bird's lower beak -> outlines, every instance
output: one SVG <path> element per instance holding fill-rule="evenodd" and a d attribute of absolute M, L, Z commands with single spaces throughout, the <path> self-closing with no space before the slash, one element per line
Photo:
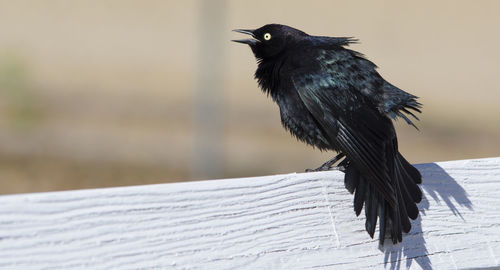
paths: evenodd
<path fill-rule="evenodd" d="M 254 38 L 249 38 L 251 39 L 247 39 L 233 40 L 231 41 L 236 42 L 251 45 L 255 45 L 255 44 L 260 41 Z M 253 37 L 254 37 L 253 32 L 254 30 L 236 29 L 232 31 L 245 34 L 250 35 Z"/>

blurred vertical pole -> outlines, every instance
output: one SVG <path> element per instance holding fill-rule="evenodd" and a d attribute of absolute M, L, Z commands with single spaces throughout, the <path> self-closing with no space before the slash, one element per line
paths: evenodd
<path fill-rule="evenodd" d="M 198 38 L 198 51 L 197 74 L 194 97 L 195 100 L 194 117 L 195 142 L 191 167 L 191 177 L 197 179 L 217 178 L 221 176 L 222 172 L 223 147 L 222 143 L 223 137 L 223 123 L 224 77 L 223 73 L 224 57 L 224 45 L 228 41 L 226 37 L 226 29 L 225 25 L 226 19 L 226 0 L 200 0 L 198 3 L 199 7 Z"/>

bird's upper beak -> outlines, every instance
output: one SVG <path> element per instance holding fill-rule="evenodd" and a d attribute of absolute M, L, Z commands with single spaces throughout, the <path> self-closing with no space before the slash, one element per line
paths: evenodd
<path fill-rule="evenodd" d="M 251 45 L 255 45 L 260 40 L 255 39 L 253 34 L 254 30 L 236 29 L 232 31 L 245 34 L 250 35 L 253 37 L 249 39 L 231 40 L 234 42 L 236 42 Z"/>

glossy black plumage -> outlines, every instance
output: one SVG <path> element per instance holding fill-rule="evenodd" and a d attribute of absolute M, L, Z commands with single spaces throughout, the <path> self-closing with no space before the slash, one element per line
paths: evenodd
<path fill-rule="evenodd" d="M 418 215 L 416 204 L 422 199 L 422 193 L 417 184 L 421 183 L 421 175 L 398 151 L 396 133 L 391 119 L 401 117 L 409 124 L 415 126 L 409 117 L 417 118 L 413 112 L 420 112 L 421 105 L 416 101 L 417 97 L 403 91 L 384 80 L 376 70 L 376 66 L 361 54 L 345 47 L 356 41 L 351 38 L 342 38 L 311 36 L 299 30 L 284 25 L 270 24 L 255 30 L 235 30 L 239 32 L 251 35 L 251 39 L 234 41 L 249 44 L 258 62 L 258 67 L 255 76 L 261 89 L 270 96 L 279 105 L 282 125 L 301 141 L 323 150 L 334 150 L 347 156 L 342 163 L 345 168 L 345 186 L 350 193 L 354 193 L 354 208 L 356 215 L 360 214 L 364 205 L 366 219 L 365 228 L 373 238 L 378 218 L 380 231 L 379 239 L 382 245 L 387 231 L 394 243 L 402 241 L 402 232 L 409 232 L 411 225 L 408 218 L 415 219 Z"/>

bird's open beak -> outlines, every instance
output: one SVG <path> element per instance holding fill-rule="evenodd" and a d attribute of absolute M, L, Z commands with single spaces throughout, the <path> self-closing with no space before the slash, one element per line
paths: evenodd
<path fill-rule="evenodd" d="M 251 39 L 247 39 L 233 40 L 231 41 L 236 42 L 251 45 L 255 45 L 255 44 L 260 41 L 254 38 L 249 38 Z M 232 31 L 245 34 L 250 35 L 253 37 L 254 37 L 253 30 L 237 29 L 236 29 Z"/>

